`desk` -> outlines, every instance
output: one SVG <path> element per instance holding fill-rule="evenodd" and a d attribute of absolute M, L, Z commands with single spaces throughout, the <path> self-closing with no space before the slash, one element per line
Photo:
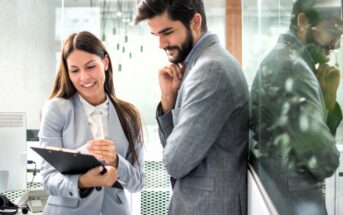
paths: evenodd
<path fill-rule="evenodd" d="M 42 215 L 42 212 L 34 213 L 29 212 L 26 214 L 21 213 L 20 209 L 16 215 Z"/>
<path fill-rule="evenodd" d="M 12 203 L 17 204 L 18 202 L 25 192 L 31 189 L 43 188 L 41 183 L 27 183 L 27 190 L 9 191 L 1 193 L 1 194 L 6 196 Z M 41 212 L 35 213 L 33 213 L 29 211 L 27 214 L 30 215 L 30 214 L 35 215 L 39 215 L 43 214 Z M 17 214 L 20 215 L 22 215 L 23 214 L 21 210 L 22 209 L 19 209 Z"/>

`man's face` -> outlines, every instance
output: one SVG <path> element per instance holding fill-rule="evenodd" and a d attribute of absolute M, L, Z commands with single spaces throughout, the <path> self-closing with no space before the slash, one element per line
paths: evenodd
<path fill-rule="evenodd" d="M 331 51 L 340 48 L 340 40 L 343 30 L 343 22 L 339 19 L 331 19 L 329 20 L 325 20 L 321 21 L 318 25 L 311 27 L 306 33 L 305 44 L 307 48 L 316 62 L 321 64 L 329 62 L 329 56 Z"/>
<path fill-rule="evenodd" d="M 182 22 L 178 21 L 174 21 L 169 18 L 166 12 L 161 15 L 156 16 L 148 20 L 148 24 L 150 28 L 152 34 L 159 38 L 159 48 L 164 49 L 168 57 L 168 60 L 172 63 L 179 63 L 183 62 L 191 50 L 193 46 L 194 40 L 191 30 L 185 27 Z"/>

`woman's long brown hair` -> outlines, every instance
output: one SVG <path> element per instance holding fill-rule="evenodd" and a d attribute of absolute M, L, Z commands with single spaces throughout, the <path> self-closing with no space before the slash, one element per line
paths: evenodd
<path fill-rule="evenodd" d="M 95 36 L 89 32 L 84 31 L 84 32 L 77 33 L 70 35 L 64 43 L 62 50 L 61 60 L 49 99 L 57 97 L 60 98 L 68 99 L 75 94 L 76 90 L 71 81 L 68 74 L 67 59 L 74 49 L 81 50 L 98 56 L 103 59 L 107 56 L 109 60 L 108 70 L 105 71 L 105 77 L 104 89 L 109 98 L 116 110 L 122 127 L 129 144 L 129 148 L 132 155 L 131 162 L 133 164 L 137 163 L 139 166 L 137 154 L 135 150 L 135 144 L 139 139 L 139 142 L 143 143 L 142 127 L 139 112 L 132 104 L 119 99 L 115 95 L 112 65 L 110 57 L 102 42 Z"/>

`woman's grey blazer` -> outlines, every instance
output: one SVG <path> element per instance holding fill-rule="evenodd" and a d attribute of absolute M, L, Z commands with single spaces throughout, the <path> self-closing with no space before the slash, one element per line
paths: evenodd
<path fill-rule="evenodd" d="M 99 191 L 95 189 L 85 198 L 81 198 L 79 193 L 78 184 L 79 175 L 63 175 L 58 172 L 50 165 L 43 160 L 41 168 L 41 174 L 43 179 L 44 187 L 49 194 L 47 204 L 44 210 L 44 214 L 55 215 L 73 214 L 92 215 L 100 214 L 105 215 L 112 214 L 125 215 L 130 213 L 128 202 L 125 196 L 124 190 L 115 188 L 103 188 Z M 39 137 L 41 146 L 51 146 L 75 149 L 85 144 L 93 138 L 84 110 L 77 93 L 76 93 L 69 99 L 55 98 L 48 101 L 43 108 Z M 134 166 L 130 163 L 131 155 L 128 142 L 123 131 L 115 109 L 111 101 L 109 104 L 109 137 L 106 137 L 115 143 L 117 152 L 119 157 L 118 174 L 118 178 L 122 183 L 123 187 L 130 192 L 139 192 L 143 187 L 144 183 L 143 164 L 143 148 L 140 142 L 135 143 L 139 164 Z"/>

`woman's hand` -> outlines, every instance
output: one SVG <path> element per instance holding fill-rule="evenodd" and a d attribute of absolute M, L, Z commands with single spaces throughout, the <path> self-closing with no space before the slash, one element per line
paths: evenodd
<path fill-rule="evenodd" d="M 78 187 L 81 188 L 97 187 L 101 186 L 110 187 L 114 184 L 117 179 L 117 169 L 112 166 L 105 166 L 106 170 L 107 171 L 103 174 L 100 173 L 102 172 L 104 167 L 103 166 L 99 166 L 89 170 L 89 171 L 84 174 L 80 176 L 78 183 Z"/>
<path fill-rule="evenodd" d="M 106 165 L 110 165 L 115 168 L 119 167 L 118 166 L 118 158 L 115 145 L 111 140 L 97 139 L 96 140 L 92 140 L 88 142 L 87 143 L 87 147 L 88 151 L 92 154 L 99 160 L 100 160 L 104 161 Z"/>

